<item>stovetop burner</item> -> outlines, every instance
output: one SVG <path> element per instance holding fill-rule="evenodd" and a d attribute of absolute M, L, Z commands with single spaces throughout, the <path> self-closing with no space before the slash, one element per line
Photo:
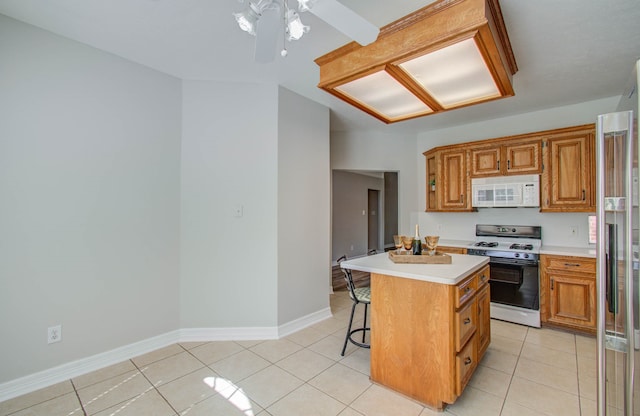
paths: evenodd
<path fill-rule="evenodd" d="M 475 243 L 474 246 L 483 247 L 497 247 L 499 243 L 494 241 L 494 242 L 481 241 Z"/>
<path fill-rule="evenodd" d="M 533 250 L 533 245 L 531 244 L 522 244 L 514 243 L 509 246 L 509 249 L 518 250 Z"/>

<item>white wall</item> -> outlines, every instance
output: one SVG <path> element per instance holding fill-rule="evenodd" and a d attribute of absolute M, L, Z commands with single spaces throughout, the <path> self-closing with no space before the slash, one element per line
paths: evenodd
<path fill-rule="evenodd" d="M 278 102 L 278 230 L 278 321 L 280 325 L 320 311 L 329 307 L 330 255 L 330 178 L 329 145 L 329 109 L 281 87 Z"/>
<path fill-rule="evenodd" d="M 451 128 L 418 134 L 416 155 L 418 167 L 418 188 L 421 213 L 417 216 L 421 229 L 421 234 L 436 233 L 444 238 L 472 240 L 475 238 L 475 224 L 490 224 L 539 225 L 543 227 L 543 244 L 565 246 L 588 247 L 588 234 L 587 213 L 541 213 L 536 209 L 481 209 L 473 213 L 425 213 L 425 174 L 425 160 L 423 152 L 437 146 L 499 137 L 584 124 L 595 123 L 597 115 L 615 110 L 619 96 L 604 99 L 491 120 L 484 122 L 462 125 Z M 570 233 L 570 226 L 578 227 L 578 234 L 573 237 Z"/>
<path fill-rule="evenodd" d="M 176 329 L 178 325 L 179 255 L 179 181 L 181 84 L 178 80 L 114 56 L 18 22 L 0 15 L 0 228 L 0 383 Z M 62 324 L 62 342 L 47 345 L 47 326 Z"/>
<path fill-rule="evenodd" d="M 234 84 L 203 81 L 183 81 L 182 179 L 181 184 L 181 259 L 180 324 L 182 328 L 259 327 L 273 327 L 277 324 L 278 164 L 278 88 L 274 85 L 239 83 Z M 242 217 L 237 217 L 234 210 L 242 206 Z"/>
<path fill-rule="evenodd" d="M 416 137 L 412 135 L 403 136 L 373 132 L 332 132 L 331 137 L 331 169 L 336 170 L 391 171 L 398 171 L 398 204 L 399 220 L 398 224 L 399 232 L 408 233 L 417 219 L 418 210 L 425 210 L 419 202 L 418 180 L 419 172 L 424 172 L 424 168 L 418 171 L 416 153 Z"/>

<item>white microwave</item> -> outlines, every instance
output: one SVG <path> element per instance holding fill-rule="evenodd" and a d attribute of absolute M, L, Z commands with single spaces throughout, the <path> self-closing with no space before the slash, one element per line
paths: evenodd
<path fill-rule="evenodd" d="M 505 176 L 481 178 L 472 178 L 472 207 L 540 207 L 539 175 L 519 175 L 517 176 Z"/>

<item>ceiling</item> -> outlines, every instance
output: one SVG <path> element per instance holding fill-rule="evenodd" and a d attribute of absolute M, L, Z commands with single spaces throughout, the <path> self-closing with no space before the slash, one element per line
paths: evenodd
<path fill-rule="evenodd" d="M 500 4 L 519 70 L 512 78 L 516 96 L 444 113 L 388 125 L 342 102 L 316 87 L 320 73 L 314 59 L 351 40 L 310 13 L 301 13 L 301 19 L 312 28 L 301 40 L 287 43 L 288 57 L 279 57 L 272 64 L 258 64 L 253 61 L 254 38 L 239 29 L 231 13 L 242 10 L 243 4 L 236 0 L 0 0 L 0 13 L 183 79 L 231 82 L 275 82 L 297 93 L 331 108 L 331 130 L 373 130 L 391 133 L 413 133 L 619 95 L 629 77 L 633 63 L 640 58 L 640 5 L 637 0 L 617 0 L 613 2 L 597 0 L 501 0 Z M 433 0 L 340 0 L 347 6 L 378 26 L 383 26 L 429 4 Z M 292 8 L 297 1 L 289 0 Z"/>

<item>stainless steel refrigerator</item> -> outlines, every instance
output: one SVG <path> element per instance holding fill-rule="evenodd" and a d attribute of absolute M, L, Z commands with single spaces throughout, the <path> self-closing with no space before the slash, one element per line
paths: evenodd
<path fill-rule="evenodd" d="M 640 388 L 638 367 L 640 363 L 640 320 L 638 316 L 639 287 L 638 282 L 639 267 L 638 254 L 640 219 L 638 204 L 639 187 L 638 182 L 638 75 L 640 71 L 640 61 L 637 61 L 616 113 L 598 115 L 596 137 L 597 191 L 597 240 L 598 324 L 597 343 L 598 371 L 598 416 L 640 416 Z"/>

